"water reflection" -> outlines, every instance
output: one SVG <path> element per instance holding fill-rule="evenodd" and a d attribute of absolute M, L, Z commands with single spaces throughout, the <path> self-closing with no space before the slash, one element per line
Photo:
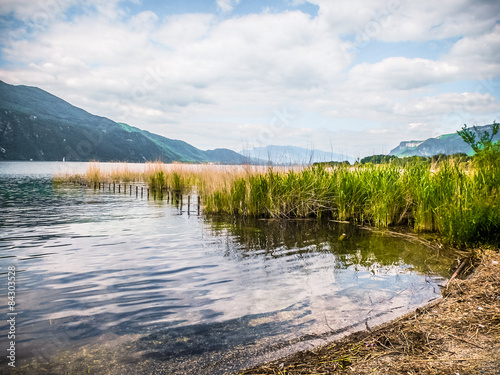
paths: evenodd
<path fill-rule="evenodd" d="M 244 218 L 205 218 L 212 228 L 215 235 L 234 239 L 240 246 L 228 246 L 225 256 L 245 258 L 249 257 L 264 256 L 270 259 L 292 254 L 302 256 L 310 252 L 330 252 L 336 255 L 336 268 L 347 268 L 353 266 L 365 267 L 374 271 L 377 267 L 388 266 L 406 267 L 423 274 L 432 274 L 448 277 L 452 258 L 449 252 L 425 246 L 422 241 L 412 241 L 412 236 L 402 237 L 393 237 L 389 231 L 383 230 L 370 230 L 357 226 L 330 221 L 306 220 L 276 220 Z"/>
<path fill-rule="evenodd" d="M 26 374 L 42 367 L 52 373 L 78 373 L 81 369 L 114 373 L 222 373 L 302 347 L 307 347 L 355 328 L 393 317 L 436 297 L 442 277 L 447 275 L 450 259 L 422 245 L 337 223 L 314 221 L 238 220 L 199 216 L 168 202 L 70 185 L 52 185 L 50 178 L 4 175 L 0 174 L 0 267 L 15 265 L 18 271 L 19 303 L 19 360 L 28 365 Z M 0 308 L 6 312 L 7 300 L 1 295 Z M 3 321 L 0 330 L 7 331 Z"/>

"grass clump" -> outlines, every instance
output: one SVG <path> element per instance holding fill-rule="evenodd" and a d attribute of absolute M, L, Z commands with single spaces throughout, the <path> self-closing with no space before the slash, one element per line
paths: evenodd
<path fill-rule="evenodd" d="M 416 232 L 436 232 L 442 235 L 445 242 L 455 245 L 471 245 L 484 242 L 500 243 L 500 204 L 494 178 L 496 171 L 485 170 L 484 166 L 465 164 L 449 160 L 438 165 L 416 163 L 408 165 L 404 168 L 392 164 L 376 165 L 338 166 L 328 169 L 320 165 L 299 170 L 277 171 L 270 168 L 265 173 L 237 178 L 225 187 L 204 196 L 205 211 L 209 212 L 270 218 L 311 217 L 321 217 L 381 227 L 403 224 L 413 227 Z M 498 167 L 488 166 L 493 169 Z"/>

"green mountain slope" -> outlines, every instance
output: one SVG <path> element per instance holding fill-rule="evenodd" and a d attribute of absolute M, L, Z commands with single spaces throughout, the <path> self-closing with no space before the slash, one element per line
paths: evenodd
<path fill-rule="evenodd" d="M 165 162 L 179 161 L 184 162 L 212 162 L 230 164 L 240 164 L 250 162 L 251 160 L 231 150 L 223 149 L 203 151 L 183 141 L 171 139 L 121 123 L 117 123 L 104 117 L 96 116 L 74 106 L 55 96 L 36 87 L 10 85 L 0 81 L 0 160 L 20 160 L 55 161 L 59 160 L 74 161 L 116 161 L 139 162 L 159 160 Z"/>
<path fill-rule="evenodd" d="M 430 138 L 424 141 L 402 141 L 399 146 L 390 151 L 389 155 L 394 155 L 399 157 L 414 156 L 431 156 L 441 154 L 452 155 L 450 154 L 464 153 L 470 155 L 474 153 L 471 147 L 463 141 L 461 137 L 457 133 L 447 134 L 434 138 Z M 479 126 L 476 127 L 479 132 L 488 131 L 491 135 L 493 124 L 489 125 Z M 497 134 L 493 140 L 496 141 L 500 141 L 500 134 Z"/>

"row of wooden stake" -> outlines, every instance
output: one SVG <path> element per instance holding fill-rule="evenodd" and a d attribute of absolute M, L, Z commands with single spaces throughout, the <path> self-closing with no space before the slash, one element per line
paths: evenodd
<path fill-rule="evenodd" d="M 180 192 L 176 192 L 166 189 L 167 202 L 170 202 L 178 204 L 180 203 L 180 207 L 182 208 L 183 202 L 183 196 Z M 94 188 L 94 190 L 105 190 L 105 183 L 97 182 L 89 183 L 85 181 L 80 181 L 80 185 L 88 187 Z M 112 183 L 108 183 L 108 191 L 115 193 L 117 189 L 119 194 L 121 192 L 121 184 Z M 142 199 L 145 193 L 148 200 L 150 195 L 150 189 L 142 186 L 140 188 L 140 195 Z M 198 214 L 201 206 L 201 200 L 200 196 L 197 196 L 197 202 Z M 188 195 L 188 213 L 190 212 L 191 200 L 191 195 Z M 139 186 L 135 185 L 135 193 L 137 199 L 139 196 Z M 157 193 L 153 188 L 151 192 L 154 199 L 156 199 Z M 133 184 L 129 184 L 129 194 L 132 195 Z M 123 189 L 124 193 L 126 194 L 128 185 L 124 184 Z M 163 189 L 160 189 L 159 194 L 162 198 L 164 194 Z"/>

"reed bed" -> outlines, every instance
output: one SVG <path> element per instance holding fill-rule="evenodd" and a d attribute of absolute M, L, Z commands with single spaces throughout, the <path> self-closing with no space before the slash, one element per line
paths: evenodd
<path fill-rule="evenodd" d="M 228 189 L 237 179 L 265 173 L 267 168 L 263 166 L 239 165 L 188 164 L 178 163 L 166 164 L 159 162 L 151 162 L 143 164 L 113 163 L 106 163 L 92 162 L 83 175 L 64 175 L 56 176 L 54 180 L 60 182 L 64 181 L 77 182 L 84 182 L 92 186 L 95 183 L 146 183 L 152 191 L 170 190 L 187 193 L 196 191 L 203 196 L 207 196 L 217 191 Z M 277 168 L 284 171 L 291 168 Z"/>
<path fill-rule="evenodd" d="M 417 232 L 436 232 L 442 235 L 444 241 L 454 245 L 469 245 L 487 242 L 500 244 L 500 201 L 497 194 L 500 181 L 497 165 L 483 168 L 457 163 L 452 160 L 436 165 L 416 163 L 403 168 L 391 164 L 375 165 L 338 166 L 330 169 L 319 166 L 307 168 L 300 171 L 277 171 L 269 168 L 265 173 L 236 179 L 228 186 L 204 197 L 205 211 L 210 212 L 273 218 L 282 217 L 320 217 L 382 227 L 405 224 L 411 226 Z"/>
<path fill-rule="evenodd" d="M 403 166 L 393 163 L 376 165 L 368 164 L 326 166 L 322 165 L 298 168 L 288 168 L 253 166 L 233 166 L 149 163 L 142 165 L 142 169 L 124 164 L 111 168 L 102 168 L 97 162 L 90 165 L 83 179 L 92 182 L 146 182 L 152 191 L 170 190 L 188 193 L 194 190 L 202 198 L 204 213 L 273 218 L 297 218 L 316 217 L 382 227 L 407 224 L 417 232 L 437 232 L 442 236 L 443 241 L 453 245 L 500 244 L 500 201 L 498 194 L 500 187 L 500 163 L 466 162 L 452 159 L 433 164 L 416 162 Z"/>

